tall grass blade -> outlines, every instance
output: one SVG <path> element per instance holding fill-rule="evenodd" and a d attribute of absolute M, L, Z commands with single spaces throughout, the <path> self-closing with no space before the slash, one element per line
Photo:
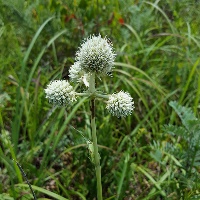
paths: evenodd
<path fill-rule="evenodd" d="M 32 188 L 32 187 L 28 179 L 26 174 L 22 168 L 17 161 L 13 159 L 14 162 L 16 163 L 20 170 L 23 175 L 23 176 L 25 179 L 30 189 L 33 196 L 34 200 L 37 200 L 36 196 L 33 189 Z"/>
<path fill-rule="evenodd" d="M 145 3 L 150 5 L 159 11 L 164 17 L 168 23 L 171 29 L 174 34 L 176 33 L 176 31 L 170 20 L 163 10 L 157 5 L 153 3 L 146 1 L 144 1 Z"/>
<path fill-rule="evenodd" d="M 49 196 L 55 199 L 56 200 L 70 200 L 68 199 L 63 197 L 48 190 L 44 189 L 40 187 L 34 186 L 36 185 L 31 185 L 32 188 L 36 191 L 40 192 Z M 23 188 L 27 188 L 30 186 L 26 184 L 17 184 L 14 186 L 22 188 L 25 187 Z"/>
<path fill-rule="evenodd" d="M 15 116 L 12 125 L 12 141 L 14 145 L 14 151 L 17 152 L 17 148 L 19 137 L 20 125 L 22 117 L 22 115 L 24 107 L 25 100 L 26 99 L 22 98 L 22 102 L 21 103 L 20 92 L 22 85 L 22 81 L 24 77 L 24 75 L 26 64 L 27 61 L 31 51 L 36 41 L 44 27 L 46 26 L 48 22 L 52 20 L 55 17 L 51 17 L 45 21 L 38 30 L 32 40 L 30 44 L 22 62 L 21 70 L 20 74 L 19 85 L 17 89 L 16 99 L 16 103 Z"/>
<path fill-rule="evenodd" d="M 141 49 L 144 49 L 144 47 L 141 40 L 139 36 L 134 28 L 127 24 L 123 24 L 133 33 L 137 40 L 140 45 Z"/>

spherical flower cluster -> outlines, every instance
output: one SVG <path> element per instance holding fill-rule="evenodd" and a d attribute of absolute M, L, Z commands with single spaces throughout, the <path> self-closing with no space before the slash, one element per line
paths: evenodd
<path fill-rule="evenodd" d="M 102 74 L 106 74 L 112 71 L 113 63 L 116 56 L 116 55 L 113 51 L 112 43 L 106 38 L 102 38 L 101 35 L 97 36 L 92 35 L 84 41 L 79 49 L 76 54 L 76 61 L 80 63 L 81 68 L 87 72 Z"/>
<path fill-rule="evenodd" d="M 84 72 L 81 68 L 79 62 L 75 62 L 74 65 L 71 66 L 69 70 L 69 76 L 71 80 L 71 81 L 76 82 L 80 82 L 78 83 L 83 82 L 87 88 L 88 86 L 89 88 L 89 74 Z"/>
<path fill-rule="evenodd" d="M 108 101 L 107 100 L 107 105 L 106 107 L 111 114 L 118 117 L 125 117 L 131 114 L 134 108 L 134 103 L 132 98 L 129 93 L 121 91 L 119 93 L 110 95 Z"/>
<path fill-rule="evenodd" d="M 55 105 L 61 106 L 65 106 L 68 103 L 70 103 L 76 100 L 75 95 L 76 95 L 75 91 L 74 91 L 72 86 L 70 85 L 68 81 L 62 80 L 54 80 L 56 81 L 51 81 L 49 85 L 48 83 L 46 90 L 45 88 L 46 97 L 49 101 L 51 103 Z"/>

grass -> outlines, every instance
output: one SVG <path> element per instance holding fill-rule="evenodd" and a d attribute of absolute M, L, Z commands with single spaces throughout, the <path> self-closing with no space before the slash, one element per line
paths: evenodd
<path fill-rule="evenodd" d="M 183 152 L 189 148 L 180 136 L 171 136 L 163 130 L 163 126 L 167 124 L 180 126 L 181 122 L 176 113 L 168 103 L 173 100 L 179 102 L 182 106 L 191 107 L 196 117 L 199 118 L 200 83 L 199 74 L 199 55 L 200 39 L 198 34 L 200 22 L 196 12 L 199 8 L 200 4 L 184 0 L 180 3 L 179 1 L 101 1 L 30 1 L 14 3 L 10 1 L 0 1 L 0 44 L 1 48 L 0 61 L 0 124 L 1 128 L 0 147 L 0 199 L 32 199 L 31 193 L 19 169 L 13 159 L 21 165 L 32 185 L 38 199 L 93 199 L 96 194 L 96 186 L 95 173 L 92 164 L 88 158 L 86 144 L 79 131 L 87 138 L 91 140 L 91 133 L 89 128 L 88 107 L 86 99 L 80 99 L 76 105 L 62 109 L 51 107 L 45 98 L 44 89 L 50 80 L 61 78 L 68 79 L 68 69 L 74 62 L 75 51 L 83 39 L 91 34 L 99 32 L 111 39 L 117 54 L 112 78 L 106 76 L 97 82 L 97 88 L 104 93 L 113 93 L 121 90 L 128 91 L 134 99 L 135 109 L 132 115 L 125 119 L 119 119 L 109 115 L 101 101 L 97 101 L 97 131 L 102 169 L 102 182 L 104 198 L 111 199 L 193 199 L 199 192 L 200 186 L 194 174 L 188 179 L 184 171 L 183 159 L 167 149 L 179 146 Z M 182 185 L 181 178 L 192 181 Z M 200 166 L 193 166 L 198 171 Z"/>

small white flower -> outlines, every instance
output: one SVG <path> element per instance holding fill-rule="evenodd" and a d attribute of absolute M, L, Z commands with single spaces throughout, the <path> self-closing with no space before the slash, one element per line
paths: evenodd
<path fill-rule="evenodd" d="M 129 93 L 121 91 L 119 93 L 110 95 L 108 101 L 107 100 L 107 105 L 106 107 L 111 114 L 118 117 L 125 117 L 131 114 L 134 108 L 134 103 L 132 98 Z"/>
<path fill-rule="evenodd" d="M 106 38 L 102 38 L 101 35 L 97 36 L 92 35 L 84 41 L 79 49 L 76 54 L 76 61 L 80 63 L 81 68 L 87 72 L 88 73 L 89 72 L 93 73 L 95 72 L 101 74 L 106 74 L 112 71 L 114 59 L 115 59 L 116 55 L 113 51 L 112 43 Z"/>
<path fill-rule="evenodd" d="M 65 106 L 68 103 L 70 103 L 76 100 L 75 95 L 76 95 L 75 91 L 74 91 L 72 86 L 70 85 L 68 81 L 62 80 L 53 80 L 55 81 L 51 81 L 49 85 L 48 83 L 46 90 L 45 88 L 46 97 L 49 101 L 51 103 L 55 105 L 61 106 Z"/>
<path fill-rule="evenodd" d="M 71 66 L 69 70 L 69 76 L 71 80 L 71 81 L 76 82 L 83 82 L 87 88 L 88 86 L 89 88 L 89 75 L 90 74 L 86 73 L 81 69 L 80 64 L 79 62 L 75 62 L 74 65 Z"/>

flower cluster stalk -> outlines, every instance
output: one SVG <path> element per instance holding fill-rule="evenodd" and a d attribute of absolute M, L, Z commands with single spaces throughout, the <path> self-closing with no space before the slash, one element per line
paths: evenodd
<path fill-rule="evenodd" d="M 100 157 L 98 151 L 97 139 L 96 132 L 95 114 L 95 95 L 93 95 L 95 92 L 95 73 L 93 73 L 92 75 L 91 73 L 89 84 L 89 91 L 92 95 L 91 96 L 90 105 L 91 123 L 92 139 L 94 150 L 94 162 L 96 174 L 97 182 L 97 194 L 98 200 L 102 200 L 102 193 L 101 176 L 101 172 Z"/>

